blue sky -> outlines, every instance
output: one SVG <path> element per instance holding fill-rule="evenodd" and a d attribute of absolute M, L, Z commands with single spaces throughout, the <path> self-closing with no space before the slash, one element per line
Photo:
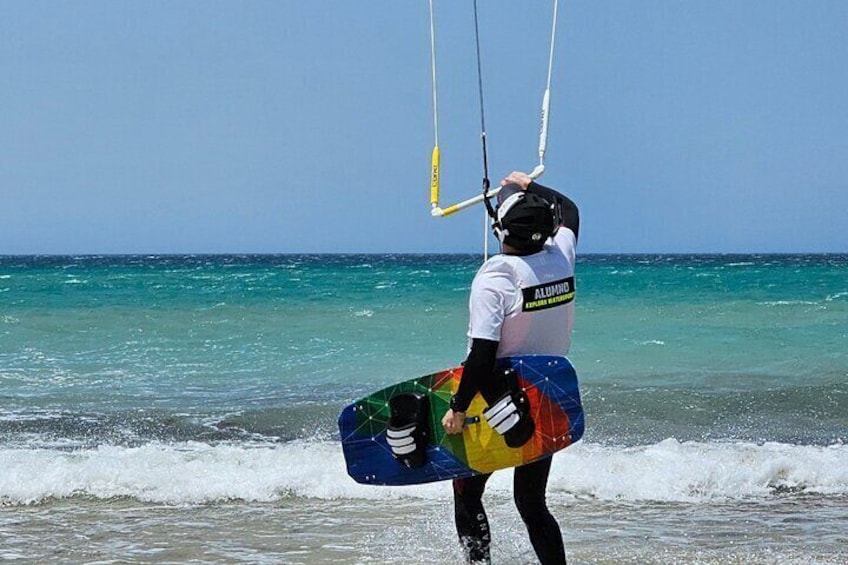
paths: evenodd
<path fill-rule="evenodd" d="M 427 1 L 423 0 L 315 1 L 9 1 L 3 3 L 0 45 L 0 253 L 475 252 L 481 248 L 483 213 L 480 207 L 446 219 L 429 216 L 429 157 L 433 142 Z M 571 195 L 582 208 L 582 252 L 846 252 L 848 193 L 848 1 L 596 1 L 561 1 L 545 182 Z M 494 180 L 514 169 L 530 170 L 536 163 L 539 112 L 547 65 L 551 1 L 479 0 L 490 173 Z M 469 198 L 480 190 L 481 164 L 471 1 L 436 0 L 443 203 Z"/>

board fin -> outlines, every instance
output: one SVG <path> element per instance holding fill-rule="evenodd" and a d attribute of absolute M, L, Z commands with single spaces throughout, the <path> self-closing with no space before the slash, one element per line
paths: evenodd
<path fill-rule="evenodd" d="M 426 446 L 430 435 L 429 416 L 429 398 L 424 394 L 413 392 L 406 392 L 394 395 L 389 401 L 390 417 L 386 433 L 387 442 L 395 459 L 407 467 L 414 468 L 423 466 L 426 462 Z"/>

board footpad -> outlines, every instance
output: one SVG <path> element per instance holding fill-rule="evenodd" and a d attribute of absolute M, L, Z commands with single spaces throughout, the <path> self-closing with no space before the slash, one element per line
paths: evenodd
<path fill-rule="evenodd" d="M 413 392 L 407 392 L 395 395 L 389 400 L 390 416 L 386 432 L 386 440 L 392 452 L 393 457 L 400 463 L 410 468 L 422 467 L 426 462 L 426 447 L 430 436 L 429 421 L 429 401 L 426 395 Z"/>
<path fill-rule="evenodd" d="M 487 421 L 496 432 L 503 436 L 506 444 L 512 448 L 517 448 L 522 446 L 532 437 L 535 430 L 535 425 L 531 416 L 529 400 L 525 392 L 520 390 L 515 390 L 506 393 L 496 402 L 483 413 Z"/>

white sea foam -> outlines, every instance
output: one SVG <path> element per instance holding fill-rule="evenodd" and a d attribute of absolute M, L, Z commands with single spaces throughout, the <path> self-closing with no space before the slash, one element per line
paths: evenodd
<path fill-rule="evenodd" d="M 835 495 L 848 495 L 848 446 L 840 443 L 828 446 L 801 446 L 770 442 L 761 445 L 743 442 L 723 443 L 680 442 L 674 439 L 668 439 L 653 445 L 617 449 L 588 444 L 577 444 L 555 459 L 552 489 L 609 500 L 696 502 L 766 497 L 779 493 L 803 492 L 808 494 Z"/>
<path fill-rule="evenodd" d="M 772 301 L 758 302 L 757 305 L 768 306 L 768 307 L 783 306 L 810 305 L 815 305 L 820 304 L 816 301 L 794 300 L 779 300 L 777 301 Z"/>
<path fill-rule="evenodd" d="M 347 476 L 339 444 L 325 441 L 298 441 L 276 446 L 210 445 L 201 443 L 149 444 L 138 447 L 106 446 L 94 449 L 72 451 L 53 449 L 0 449 L 0 504 L 31 504 L 54 498 L 84 496 L 105 499 L 124 497 L 163 504 L 195 504 L 226 500 L 273 501 L 292 496 L 326 499 L 382 499 L 409 498 L 443 499 L 447 488 L 445 482 L 407 487 L 380 487 L 359 485 Z M 765 497 L 796 492 L 824 495 L 848 495 L 848 446 L 841 444 L 826 446 L 801 446 L 784 444 L 718 443 L 681 442 L 669 439 L 653 445 L 623 448 L 579 443 L 555 457 L 550 480 L 551 494 L 608 500 L 704 502 Z M 511 489 L 511 472 L 500 472 L 491 479 L 489 491 L 507 496 Z"/>
<path fill-rule="evenodd" d="M 375 311 L 367 309 L 362 310 L 355 311 L 351 314 L 355 317 L 369 317 L 367 318 L 373 317 Z"/>

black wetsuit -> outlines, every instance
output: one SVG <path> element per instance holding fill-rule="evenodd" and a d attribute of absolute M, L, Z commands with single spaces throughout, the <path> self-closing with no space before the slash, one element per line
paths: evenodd
<path fill-rule="evenodd" d="M 514 498 L 516 506 L 526 526 L 533 547 L 542 565 L 566 564 L 565 550 L 559 525 L 546 506 L 545 493 L 552 458 L 548 457 L 514 469 Z M 482 502 L 482 497 L 486 483 L 491 474 L 486 474 L 463 479 L 456 479 L 453 483 L 456 527 L 467 559 L 472 563 L 490 563 L 490 539 L 489 525 Z"/>

